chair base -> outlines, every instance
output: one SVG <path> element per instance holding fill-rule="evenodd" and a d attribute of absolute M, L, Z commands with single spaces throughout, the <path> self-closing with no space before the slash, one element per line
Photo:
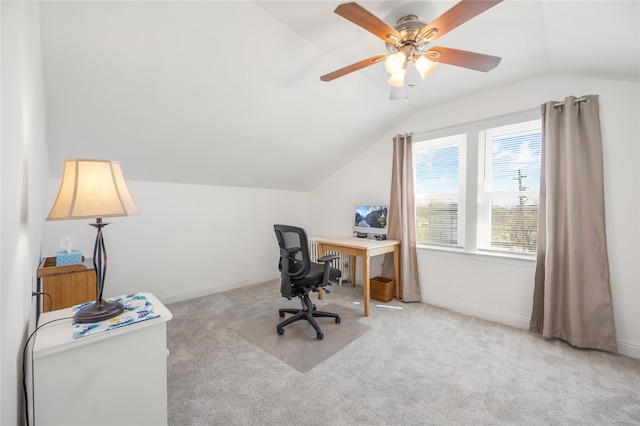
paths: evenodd
<path fill-rule="evenodd" d="M 318 340 L 322 340 L 324 336 L 315 318 L 318 317 L 330 317 L 335 319 L 335 323 L 339 324 L 341 320 L 339 314 L 316 310 L 316 308 L 309 298 L 308 293 L 306 293 L 297 295 L 301 299 L 302 309 L 283 308 L 279 310 L 279 316 L 284 317 L 286 313 L 292 314 L 294 315 L 281 322 L 275 327 L 279 335 L 284 335 L 284 326 L 300 320 L 307 320 L 316 332 Z"/>

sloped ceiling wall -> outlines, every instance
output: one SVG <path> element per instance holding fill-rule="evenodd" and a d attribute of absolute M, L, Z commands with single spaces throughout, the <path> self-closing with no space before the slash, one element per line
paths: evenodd
<path fill-rule="evenodd" d="M 340 2 L 151 1 L 87 2 L 41 2 L 41 20 L 50 174 L 59 177 L 65 157 L 103 158 L 122 161 L 125 177 L 131 180 L 267 188 L 308 191 L 391 128 L 397 133 L 396 123 L 427 107 L 536 76 L 548 74 L 572 74 L 638 81 L 639 65 L 638 1 L 511 1 L 507 0 L 437 40 L 440 45 L 504 57 L 499 67 L 487 74 L 445 65 L 411 91 L 408 103 L 389 101 L 384 66 L 374 66 L 329 83 L 321 82 L 318 76 L 378 53 L 385 53 L 383 44 L 377 38 L 332 12 Z M 359 2 L 363 6 L 393 26 L 399 17 L 413 12 L 427 22 L 452 7 L 456 1 L 414 2 Z"/>

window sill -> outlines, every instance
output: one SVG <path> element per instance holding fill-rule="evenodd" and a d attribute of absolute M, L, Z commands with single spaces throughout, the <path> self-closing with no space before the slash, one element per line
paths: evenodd
<path fill-rule="evenodd" d="M 535 264 L 536 260 L 536 255 L 532 253 L 528 254 L 510 253 L 481 250 L 474 252 L 466 252 L 463 248 L 447 247 L 442 247 L 423 245 L 417 245 L 418 254 L 422 253 L 430 255 L 449 257 L 487 262 L 512 264 L 517 263 L 529 265 Z"/>

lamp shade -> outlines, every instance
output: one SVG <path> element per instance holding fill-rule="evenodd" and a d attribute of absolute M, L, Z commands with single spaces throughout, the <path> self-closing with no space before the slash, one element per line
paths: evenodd
<path fill-rule="evenodd" d="M 138 215 L 139 211 L 127 189 L 119 163 L 115 161 L 82 159 L 67 159 L 65 162 L 59 191 L 55 202 L 46 220 L 61 220 L 112 217 Z"/>
<path fill-rule="evenodd" d="M 386 82 L 392 86 L 399 87 L 404 87 L 406 70 L 405 69 L 401 69 L 401 70 L 393 74 Z"/>
<path fill-rule="evenodd" d="M 406 56 L 404 52 L 400 51 L 393 54 L 388 55 L 385 61 L 385 68 L 389 74 L 393 74 L 397 73 L 403 69 L 406 61 Z"/>
<path fill-rule="evenodd" d="M 438 64 L 438 63 L 430 60 L 424 56 L 419 56 L 415 62 L 415 66 L 423 80 L 425 79 L 434 72 Z"/>

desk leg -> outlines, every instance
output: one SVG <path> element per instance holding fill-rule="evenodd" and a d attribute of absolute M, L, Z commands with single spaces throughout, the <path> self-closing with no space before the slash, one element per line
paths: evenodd
<path fill-rule="evenodd" d="M 395 290 L 395 296 L 397 300 L 401 300 L 400 289 L 400 267 L 399 263 L 400 261 L 400 257 L 399 253 L 400 249 L 399 245 L 396 245 L 394 249 L 393 255 L 394 261 L 394 268 Z"/>
<path fill-rule="evenodd" d="M 356 285 L 355 281 L 356 277 L 356 271 L 357 257 L 352 255 L 349 256 L 349 261 L 351 266 L 350 271 L 350 279 L 352 287 L 355 287 Z"/>
<path fill-rule="evenodd" d="M 367 317 L 369 316 L 370 308 L 370 281 L 369 277 L 370 271 L 370 257 L 367 255 L 362 256 L 363 260 L 363 289 L 364 311 L 364 316 Z"/>

